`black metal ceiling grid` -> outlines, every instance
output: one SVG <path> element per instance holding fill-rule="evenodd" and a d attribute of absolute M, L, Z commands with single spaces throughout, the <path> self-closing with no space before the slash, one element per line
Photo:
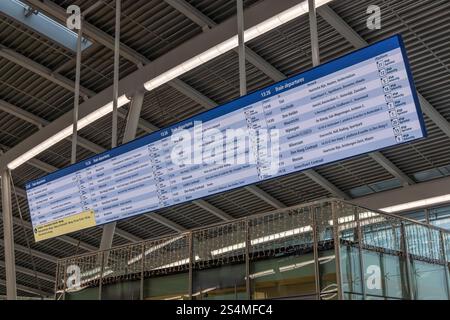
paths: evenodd
<path fill-rule="evenodd" d="M 238 56 L 236 52 L 232 51 L 221 56 L 187 73 L 180 78 L 184 81 L 203 94 L 217 103 L 223 104 L 239 97 L 239 73 Z M 273 83 L 266 75 L 249 63 L 246 63 L 247 77 L 247 85 L 248 93 Z"/>
<path fill-rule="evenodd" d="M 201 208 L 191 203 L 186 203 L 188 204 L 184 204 L 156 211 L 160 215 L 188 229 L 194 228 L 222 221 L 217 217 Z"/>
<path fill-rule="evenodd" d="M 343 161 L 341 161 L 328 165 L 326 165 L 316 169 L 317 172 L 344 192 L 347 192 L 356 187 L 365 185 L 369 185 L 376 182 L 392 179 L 393 177 L 390 173 L 374 160 L 366 155 L 365 155 Z"/>
<path fill-rule="evenodd" d="M 150 218 L 145 215 L 140 215 L 123 221 L 119 221 L 117 225 L 120 229 L 128 232 L 142 239 L 147 239 L 164 235 L 169 234 L 173 232 L 173 230 L 161 224 L 156 222 Z"/>
<path fill-rule="evenodd" d="M 69 235 L 73 238 L 98 248 L 100 244 L 102 233 L 102 228 L 90 228 L 88 229 L 87 229 L 72 233 Z"/>
<path fill-rule="evenodd" d="M 9 149 L 14 146 L 17 142 L 22 140 L 25 134 L 34 133 L 37 131 L 36 129 L 28 123 L 17 119 L 17 117 L 11 115 L 3 111 L 0 111 L 0 147 L 3 151 Z"/>
<path fill-rule="evenodd" d="M 234 218 L 238 218 L 250 215 L 269 211 L 274 210 L 274 208 L 254 195 L 248 191 L 240 189 L 236 189 L 228 192 L 206 198 L 205 200 L 217 208 L 230 215 Z"/>
<path fill-rule="evenodd" d="M 79 131 L 81 135 L 90 141 L 102 147 L 107 149 L 111 148 L 112 137 L 112 114 L 109 114 L 98 120 Z M 118 140 L 119 142 L 121 137 L 119 135 L 123 135 L 125 129 L 126 121 L 119 116 L 117 126 L 118 132 Z"/>
<path fill-rule="evenodd" d="M 154 90 L 146 93 L 142 109 L 141 117 L 156 126 L 162 128 L 197 114 L 205 110 L 202 106 L 192 100 L 179 92 L 168 85 L 164 85 Z"/>
<path fill-rule="evenodd" d="M 63 140 L 56 144 L 39 155 L 37 158 L 46 163 L 58 168 L 62 168 L 70 164 L 71 154 L 71 141 L 67 140 Z M 77 149 L 77 159 L 81 160 L 93 155 L 94 153 L 82 147 L 78 146 Z M 82 132 L 79 136 L 83 136 Z"/>
<path fill-rule="evenodd" d="M 16 264 L 21 267 L 25 268 L 29 270 L 35 270 L 47 274 L 51 276 L 55 274 L 56 265 L 52 262 L 45 260 L 35 256 L 33 256 L 33 261 L 31 258 L 29 252 L 25 250 L 21 251 L 16 249 L 15 256 Z M 3 246 L 0 246 L 0 260 L 4 262 L 4 251 Z M 36 286 L 31 286 L 34 287 Z"/>
<path fill-rule="evenodd" d="M 189 19 L 163 1 L 157 0 L 124 0 L 122 3 L 121 26 L 121 42 L 151 60 L 162 55 L 197 34 L 201 33 L 201 29 Z M 101 5 L 89 13 L 86 17 L 86 21 L 112 36 L 114 36 L 115 29 L 114 25 L 115 19 L 115 3 L 110 1 L 104 1 Z M 80 5 L 81 11 L 85 10 L 97 1 L 53 1 L 64 8 L 72 4 Z"/>
<path fill-rule="evenodd" d="M 73 93 L 57 85 L 30 71 L 19 66 L 1 59 L 0 70 L 4 70 L 0 75 L 0 98 L 5 101 L 11 104 L 34 114 L 48 121 L 53 121 L 68 111 L 73 107 Z"/>
<path fill-rule="evenodd" d="M 12 171 L 11 172 L 15 186 L 22 188 L 24 187 L 25 183 L 36 178 L 46 174 L 47 173 L 27 163 L 23 165 Z"/>
<path fill-rule="evenodd" d="M 258 187 L 265 191 L 286 205 L 291 206 L 306 202 L 313 200 L 329 197 L 330 193 L 322 187 L 307 177 L 302 173 L 297 173 L 290 175 L 258 184 Z"/>
<path fill-rule="evenodd" d="M 187 2 L 189 3 L 198 10 L 211 19 L 216 23 L 220 23 L 226 20 L 230 17 L 236 14 L 236 2 L 228 0 L 217 0 L 213 1 L 209 0 L 188 0 Z M 262 0 L 243 0 L 244 8 L 247 8 L 261 1 Z"/>
<path fill-rule="evenodd" d="M 310 45 L 309 21 L 304 15 L 286 24 L 249 42 L 249 46 L 263 58 L 287 76 L 291 76 L 307 70 L 312 67 L 312 61 Z M 329 25 L 319 16 L 318 19 L 318 25 L 320 52 L 322 63 L 352 51 L 352 46 L 348 43 Z"/>
<path fill-rule="evenodd" d="M 80 75 L 81 83 L 83 87 L 92 91 L 98 93 L 107 88 L 113 84 L 114 60 L 114 52 L 108 48 L 102 47 L 91 49 L 88 54 L 82 56 L 82 66 Z M 119 72 L 121 79 L 138 69 L 137 66 L 122 57 L 120 59 L 120 65 Z M 65 71 L 60 73 L 73 81 L 75 80 L 75 65 Z"/>
<path fill-rule="evenodd" d="M 40 286 L 43 291 L 47 292 L 51 292 L 54 288 L 55 287 L 54 282 L 51 282 L 47 280 L 41 279 L 36 280 L 36 277 L 32 275 L 26 274 L 17 271 L 16 276 L 17 284 L 19 285 L 23 285 L 29 287 L 34 287 L 38 289 L 37 287 Z M 1 267 L 0 268 L 0 273 L 6 273 L 5 268 Z M 26 296 L 30 295 L 28 293 Z M 38 284 L 39 281 L 39 285 Z"/>
<path fill-rule="evenodd" d="M 0 35 L 1 43 L 5 48 L 10 49 L 33 60 L 46 67 L 52 69 L 69 57 L 73 56 L 73 53 L 42 35 L 6 16 L 2 13 L 0 13 Z"/>

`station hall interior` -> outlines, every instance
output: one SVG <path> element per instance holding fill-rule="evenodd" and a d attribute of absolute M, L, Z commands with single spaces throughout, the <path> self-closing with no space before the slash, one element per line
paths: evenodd
<path fill-rule="evenodd" d="M 197 300 L 220 299 L 243 300 L 273 299 L 342 300 L 450 300 L 450 0 L 34 0 L 0 0 L 0 162 L 1 186 L 0 253 L 0 300 Z M 259 102 L 274 96 L 273 91 L 288 92 L 317 74 L 326 77 L 370 60 L 379 49 L 378 60 L 388 44 L 398 51 L 396 68 L 405 68 L 401 84 L 411 92 L 407 100 L 418 125 L 399 140 L 378 148 L 368 140 L 346 155 L 279 175 L 247 184 L 246 176 L 228 173 L 211 179 L 215 183 L 236 179 L 226 190 L 179 200 L 159 200 L 159 208 L 100 222 L 93 208 L 86 208 L 78 221 L 68 220 L 53 209 L 51 224 L 66 223 L 52 235 L 41 233 L 40 219 L 31 212 L 40 210 L 38 198 L 32 201 L 32 188 L 98 162 L 128 150 L 178 124 L 183 125 L 218 114 L 227 119 L 225 112 L 260 95 Z M 74 230 L 69 226 L 84 219 L 85 224 Z M 150 208 L 152 200 L 138 198 Z M 145 184 L 159 189 L 159 182 Z M 166 192 L 159 190 L 157 196 L 163 199 Z"/>

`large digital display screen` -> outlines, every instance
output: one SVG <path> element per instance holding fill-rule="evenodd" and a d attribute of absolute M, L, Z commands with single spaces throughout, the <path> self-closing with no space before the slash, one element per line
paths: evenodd
<path fill-rule="evenodd" d="M 36 242 L 71 232 L 135 216 L 259 182 L 422 138 L 427 135 L 401 36 L 394 36 L 198 115 L 25 184 Z"/>

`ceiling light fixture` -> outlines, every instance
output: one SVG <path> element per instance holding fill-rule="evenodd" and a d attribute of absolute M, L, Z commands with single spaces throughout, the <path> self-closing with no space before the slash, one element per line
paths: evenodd
<path fill-rule="evenodd" d="M 73 134 L 73 125 L 70 125 L 28 151 L 8 164 L 8 168 L 12 171 L 27 161 L 33 158 L 40 153 Z M 78 130 L 81 130 L 83 128 L 99 119 L 105 115 L 111 113 L 113 109 L 113 102 L 109 102 L 109 103 L 84 117 L 78 121 Z M 122 107 L 131 101 L 123 94 L 118 100 L 118 107 Z"/>
<path fill-rule="evenodd" d="M 146 90 L 150 91 L 209 61 L 237 47 L 238 47 L 238 36 L 236 35 L 231 38 L 217 45 L 198 55 L 175 67 L 150 80 L 144 84 Z M 298 17 L 308 13 L 308 1 L 303 1 L 303 2 L 270 18 L 255 26 L 244 31 L 244 41 L 247 42 L 280 26 Z M 316 8 L 331 2 L 333 0 L 316 0 Z"/>
<path fill-rule="evenodd" d="M 448 195 L 445 195 L 419 200 L 406 203 L 392 206 L 380 209 L 379 210 L 384 212 L 391 213 L 399 212 L 404 211 L 410 210 L 418 208 L 428 207 L 439 204 L 450 202 L 450 194 L 446 194 Z"/>

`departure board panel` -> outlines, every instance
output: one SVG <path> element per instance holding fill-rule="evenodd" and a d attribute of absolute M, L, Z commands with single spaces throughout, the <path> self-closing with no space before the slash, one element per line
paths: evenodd
<path fill-rule="evenodd" d="M 394 36 L 203 113 L 30 182 L 25 185 L 36 242 L 71 232 L 135 216 L 259 182 L 426 137 L 425 128 L 401 36 Z"/>

